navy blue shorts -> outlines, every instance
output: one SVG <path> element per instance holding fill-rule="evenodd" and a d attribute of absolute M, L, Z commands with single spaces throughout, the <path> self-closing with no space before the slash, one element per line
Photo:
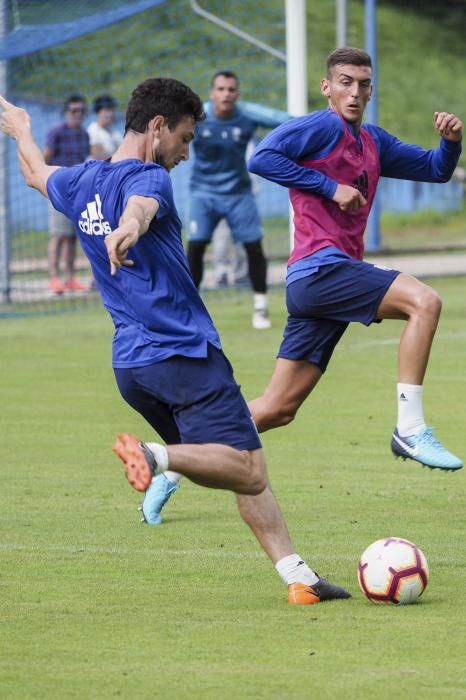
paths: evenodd
<path fill-rule="evenodd" d="M 225 219 L 230 229 L 232 238 L 235 243 L 250 243 L 262 238 L 261 222 L 254 197 L 251 192 L 247 191 L 245 193 L 224 195 L 202 194 L 191 195 L 188 231 L 188 240 L 210 242 L 214 231 L 220 220 Z"/>
<path fill-rule="evenodd" d="M 249 410 L 233 375 L 232 367 L 222 351 L 208 344 L 208 358 L 190 358 L 178 355 L 148 366 L 132 368 L 115 368 L 114 372 L 121 395 L 133 408 L 141 414 L 167 444 L 190 444 L 219 443 L 243 450 L 261 449 L 261 443 Z"/>
<path fill-rule="evenodd" d="M 400 273 L 396 270 L 385 268 L 360 260 L 350 260 L 322 266 L 315 272 L 290 284 L 285 292 L 289 316 L 277 357 L 293 360 L 306 360 L 315 364 L 324 372 L 336 345 L 342 336 L 350 322 L 359 322 L 367 326 L 377 321 L 376 316 L 378 308 L 389 287 Z"/>

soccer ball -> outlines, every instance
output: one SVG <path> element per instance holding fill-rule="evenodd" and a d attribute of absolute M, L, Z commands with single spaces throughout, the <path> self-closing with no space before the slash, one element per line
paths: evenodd
<path fill-rule="evenodd" d="M 391 537 L 376 541 L 367 548 L 361 556 L 358 568 L 358 578 L 361 589 L 370 601 L 377 603 L 406 604 L 416 602 L 426 588 L 429 577 L 429 571 L 426 558 L 421 550 L 414 544 L 407 540 L 400 538 Z"/>

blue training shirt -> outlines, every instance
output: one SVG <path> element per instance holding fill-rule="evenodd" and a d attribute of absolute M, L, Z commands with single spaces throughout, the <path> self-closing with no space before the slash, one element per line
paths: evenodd
<path fill-rule="evenodd" d="M 258 127 L 273 128 L 290 118 L 286 112 L 261 106 L 254 103 L 244 102 L 237 103 L 231 115 L 226 119 L 215 116 L 212 103 L 208 102 L 203 106 L 207 116 L 203 122 L 197 125 L 193 142 L 194 160 L 190 183 L 191 193 L 228 194 L 237 194 L 251 189 L 251 181 L 248 173 L 245 156 L 247 147 Z"/>
<path fill-rule="evenodd" d="M 113 366 L 117 368 L 145 366 L 175 355 L 191 357 L 207 357 L 207 343 L 221 349 L 219 336 L 192 280 L 182 243 L 181 224 L 174 203 L 171 183 L 167 170 L 156 164 L 129 159 L 113 163 L 106 161 L 88 161 L 80 165 L 55 171 L 47 180 L 47 191 L 53 206 L 72 220 L 84 251 L 90 262 L 95 280 L 101 292 L 103 304 L 111 315 L 115 328 L 113 343 Z M 112 277 L 104 237 L 116 228 L 128 200 L 133 194 L 157 199 L 160 207 L 148 230 L 129 251 L 128 258 L 134 261 L 134 267 L 123 267 Z"/>

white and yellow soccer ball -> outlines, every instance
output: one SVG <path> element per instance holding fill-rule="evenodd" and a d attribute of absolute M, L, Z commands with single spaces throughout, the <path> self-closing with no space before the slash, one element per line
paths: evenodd
<path fill-rule="evenodd" d="M 413 543 L 405 539 L 390 537 L 373 542 L 361 555 L 358 568 L 358 580 L 362 591 L 371 602 L 390 604 L 407 604 L 416 602 L 425 590 L 429 579 L 429 570 L 426 558 L 422 551 Z"/>

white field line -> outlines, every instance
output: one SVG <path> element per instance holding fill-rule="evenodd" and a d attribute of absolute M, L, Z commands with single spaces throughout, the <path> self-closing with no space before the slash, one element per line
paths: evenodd
<path fill-rule="evenodd" d="M 240 559 L 245 557 L 254 558 L 263 558 L 264 555 L 260 552 L 246 552 L 232 551 L 227 548 L 209 549 L 196 548 L 186 549 L 178 549 L 158 547 L 155 542 L 153 546 L 149 546 L 145 549 L 139 549 L 119 547 L 99 547 L 91 545 L 65 545 L 57 544 L 25 545 L 8 542 L 0 542 L 0 551 L 14 551 L 31 553 L 35 555 L 39 556 L 45 552 L 54 552 L 74 554 L 86 554 L 135 555 L 161 554 L 171 556 L 203 556 L 236 558 Z"/>
<path fill-rule="evenodd" d="M 219 559 L 265 559 L 265 555 L 260 550 L 254 551 L 231 551 L 228 547 L 212 549 L 193 548 L 189 549 L 180 549 L 153 547 L 137 550 L 133 548 L 84 546 L 74 545 L 46 544 L 39 546 L 25 545 L 9 542 L 0 542 L 0 551 L 11 552 L 23 552 L 41 556 L 48 553 L 115 555 L 119 556 L 138 555 L 156 555 L 185 557 L 190 556 Z M 337 561 L 354 563 L 356 567 L 358 557 L 350 554 L 345 554 L 337 556 L 333 554 L 320 554 L 315 557 L 320 569 L 322 562 L 333 562 Z M 446 551 L 446 556 L 435 559 L 435 566 L 450 566 L 458 561 L 453 555 L 449 556 Z"/>
<path fill-rule="evenodd" d="M 105 554 L 121 556 L 134 555 L 151 555 L 178 556 L 182 557 L 189 556 L 199 556 L 217 558 L 240 559 L 264 559 L 265 555 L 260 551 L 232 551 L 227 547 L 211 549 L 196 548 L 186 549 L 178 549 L 158 547 L 155 542 L 153 547 L 149 546 L 145 549 L 139 549 L 119 547 L 101 547 L 85 545 L 66 545 L 56 544 L 26 545 L 10 542 L 0 542 L 0 551 L 11 552 L 24 552 L 40 556 L 47 552 L 53 552 L 71 554 Z M 354 561 L 354 556 L 347 555 L 336 557 L 332 555 L 319 555 L 319 561 L 335 561 L 336 559 L 344 561 Z"/>
<path fill-rule="evenodd" d="M 24 552 L 28 554 L 33 554 L 37 557 L 47 555 L 47 553 L 70 554 L 82 554 L 86 555 L 93 554 L 108 554 L 118 556 L 138 555 L 149 556 L 156 554 L 165 556 L 206 558 L 217 559 L 238 559 L 245 560 L 262 559 L 266 561 L 265 554 L 259 550 L 255 551 L 231 551 L 227 547 L 211 549 L 202 549 L 194 547 L 190 549 L 172 549 L 156 546 L 145 549 L 138 549 L 122 547 L 101 547 L 72 545 L 48 544 L 38 546 L 17 544 L 13 542 L 0 542 L 0 552 Z M 322 569 L 322 563 L 346 562 L 353 564 L 358 558 L 351 554 L 341 554 L 337 556 L 330 554 L 319 554 L 317 568 Z M 435 566 L 450 566 L 458 563 L 456 558 L 445 553 L 446 556 L 435 558 Z"/>

